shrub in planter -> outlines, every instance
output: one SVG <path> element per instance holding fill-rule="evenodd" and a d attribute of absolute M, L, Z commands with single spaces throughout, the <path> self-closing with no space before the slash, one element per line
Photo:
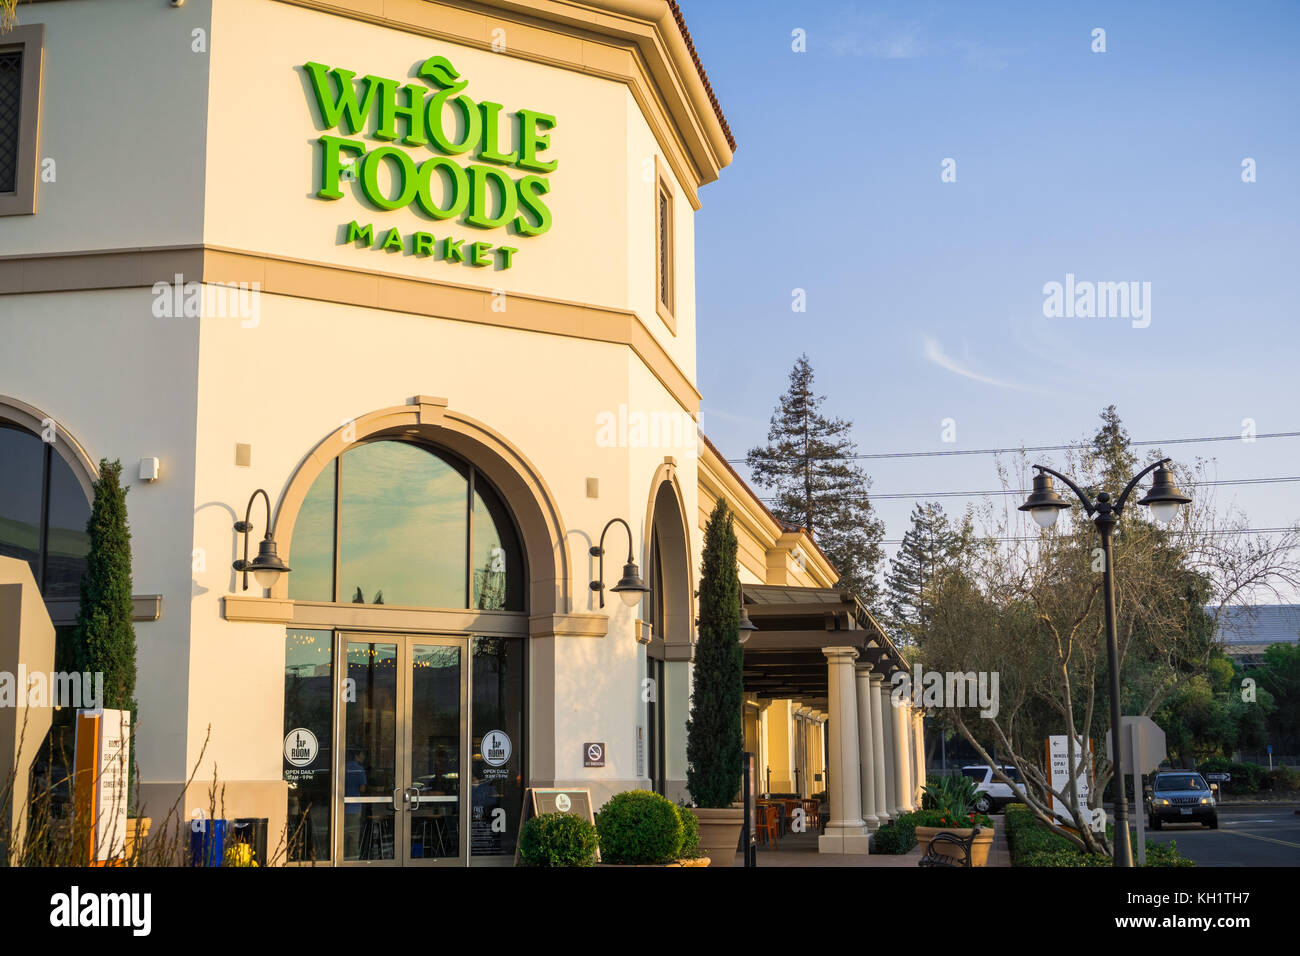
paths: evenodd
<path fill-rule="evenodd" d="M 650 791 L 639 790 L 619 793 L 610 798 L 596 815 L 596 827 L 603 862 L 622 864 L 662 864 L 675 861 L 681 856 L 685 834 L 681 814 L 675 804 L 661 795 Z"/>
<path fill-rule="evenodd" d="M 909 826 L 901 820 L 881 826 L 876 832 L 871 849 L 873 853 L 898 855 L 908 853 L 916 844 L 916 840 L 913 826 Z"/>
<path fill-rule="evenodd" d="M 700 850 L 699 823 L 698 818 L 688 809 L 681 807 L 676 807 L 680 819 L 683 826 L 683 839 L 680 854 L 680 859 L 699 859 L 702 855 Z"/>
<path fill-rule="evenodd" d="M 587 820 L 574 814 L 557 812 L 538 815 L 527 820 L 520 831 L 519 842 L 520 861 L 524 866 L 555 867 L 575 866 L 584 867 L 594 866 L 598 843 L 596 828 Z"/>

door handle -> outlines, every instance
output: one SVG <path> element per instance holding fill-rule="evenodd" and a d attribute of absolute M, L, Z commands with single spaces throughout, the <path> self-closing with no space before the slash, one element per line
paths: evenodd
<path fill-rule="evenodd" d="M 420 804 L 420 795 L 419 788 L 415 787 L 410 787 L 404 793 L 405 799 L 409 801 L 411 810 L 415 810 L 419 808 Z M 405 796 L 405 794 L 410 794 L 410 796 Z"/>
<path fill-rule="evenodd" d="M 405 803 L 406 797 L 406 792 L 401 788 L 397 788 L 393 790 L 392 799 L 392 809 L 395 811 L 399 811 L 403 809 L 403 807 L 399 805 L 399 794 L 402 794 L 402 802 Z"/>

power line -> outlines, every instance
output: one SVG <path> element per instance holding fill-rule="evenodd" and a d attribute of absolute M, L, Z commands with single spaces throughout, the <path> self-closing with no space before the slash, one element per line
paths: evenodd
<path fill-rule="evenodd" d="M 1032 452 L 1074 450 L 1087 446 L 1085 441 L 1068 444 L 958 450 L 876 453 L 864 454 L 821 456 L 814 460 L 863 460 L 973 455 L 991 455 Z M 1130 441 L 1128 446 L 1155 446 L 1232 441 L 1243 441 L 1243 435 L 1237 434 L 1225 436 L 1210 436 L 1152 441 Z M 1300 437 L 1300 431 L 1264 433 L 1255 435 L 1253 439 Z M 747 464 L 748 458 L 740 459 L 725 459 L 730 464 Z"/>
<path fill-rule="evenodd" d="M 1297 530 L 1293 527 L 1272 528 L 1221 529 L 1204 531 L 1203 534 L 1212 535 L 1245 534 L 1269 534 L 1290 533 Z M 1005 542 L 1034 541 L 1039 540 L 1039 535 L 1025 536 L 1012 536 L 985 538 L 977 535 L 975 540 L 982 541 Z M 904 539 L 882 539 L 881 544 L 902 544 Z"/>
<path fill-rule="evenodd" d="M 1028 493 L 1028 489 L 997 489 L 981 491 L 950 491 L 926 493 L 894 493 L 886 494 L 870 493 L 849 496 L 859 500 L 864 499 L 876 500 L 905 499 L 957 498 L 994 496 L 1020 496 Z M 1180 483 L 1187 487 L 1228 486 L 1250 485 L 1291 482 L 1300 481 L 1300 476 L 1280 476 L 1269 478 L 1251 478 Z M 778 500 L 777 496 L 761 496 L 760 501 L 769 502 Z"/>

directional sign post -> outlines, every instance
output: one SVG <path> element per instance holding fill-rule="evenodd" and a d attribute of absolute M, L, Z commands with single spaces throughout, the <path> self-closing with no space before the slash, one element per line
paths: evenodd
<path fill-rule="evenodd" d="M 1122 732 L 1128 735 L 1130 746 L 1123 752 L 1124 764 L 1123 768 L 1115 768 L 1116 786 L 1123 787 L 1123 773 L 1132 774 L 1136 808 L 1138 863 L 1145 866 L 1146 859 L 1145 842 L 1145 818 L 1143 812 L 1144 791 L 1142 785 L 1142 774 L 1154 772 L 1167 757 L 1165 732 L 1150 718 L 1145 716 L 1121 717 Z M 1106 739 L 1107 757 L 1113 761 L 1110 732 L 1108 730 Z"/>

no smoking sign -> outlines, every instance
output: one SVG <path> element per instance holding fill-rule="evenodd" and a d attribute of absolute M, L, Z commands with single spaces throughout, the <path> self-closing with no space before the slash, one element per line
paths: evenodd
<path fill-rule="evenodd" d="M 589 742 L 583 744 L 583 751 L 584 767 L 605 767 L 605 744 L 602 742 Z"/>

